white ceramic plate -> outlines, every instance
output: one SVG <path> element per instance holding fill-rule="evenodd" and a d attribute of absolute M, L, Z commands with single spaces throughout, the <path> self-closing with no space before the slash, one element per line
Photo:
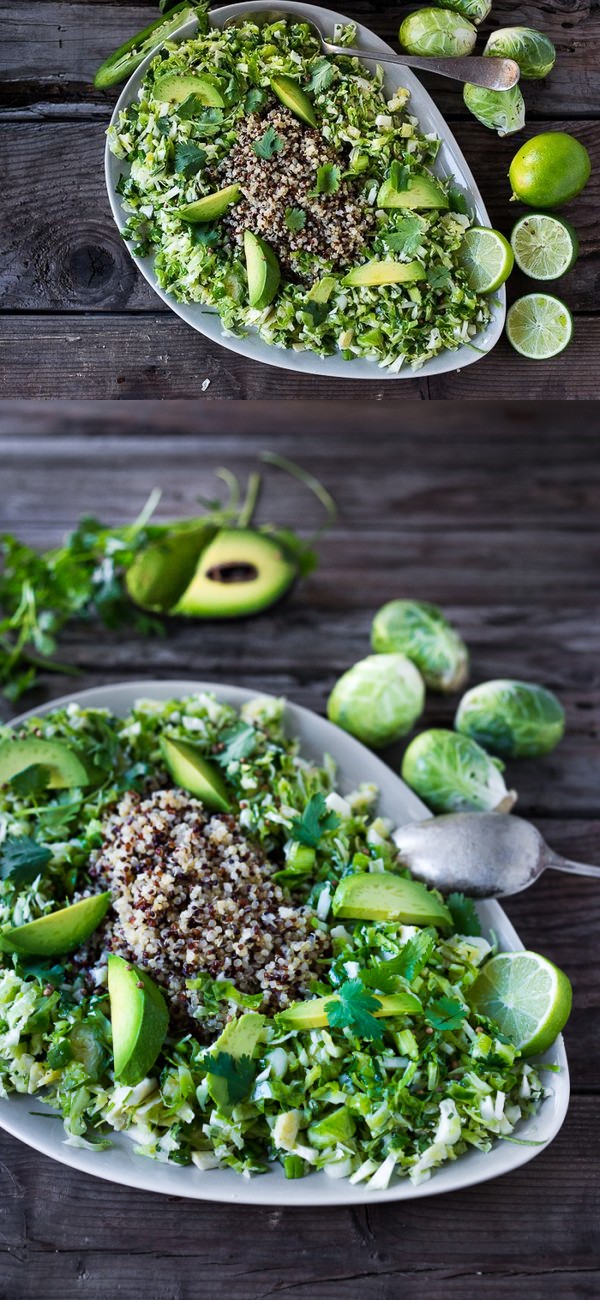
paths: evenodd
<path fill-rule="evenodd" d="M 506 311 L 505 289 L 501 288 L 494 296 L 490 324 L 474 341 L 479 352 L 465 345 L 454 352 L 445 351 L 415 372 L 408 367 L 396 375 L 368 360 L 344 361 L 341 356 L 321 357 L 308 351 L 298 352 L 278 348 L 265 342 L 254 332 L 243 338 L 226 337 L 217 313 L 199 304 L 180 304 L 157 284 L 151 257 L 141 258 L 131 253 L 137 266 L 159 297 L 193 328 L 208 338 L 237 353 L 258 361 L 300 372 L 350 379 L 381 380 L 407 379 L 451 372 L 476 362 L 482 353 L 490 352 L 502 333 Z M 468 196 L 478 224 L 490 227 L 491 222 L 473 175 L 454 137 L 430 96 L 410 69 L 387 65 L 385 82 L 389 98 L 399 86 L 407 87 L 411 94 L 411 108 L 425 132 L 433 132 L 442 141 L 435 169 L 441 176 L 452 175 Z M 276 5 L 278 10 L 318 22 L 325 32 L 332 32 L 336 23 L 347 23 L 351 20 L 329 9 L 284 0 Z M 119 178 L 127 169 L 106 146 L 105 174 L 111 209 L 120 230 L 128 217 L 116 188 Z M 376 66 L 378 54 L 395 52 L 368 28 L 358 24 L 356 45 L 365 51 L 365 63 L 372 69 Z M 141 64 L 127 83 L 116 105 L 112 121 L 135 99 L 155 50 Z M 238 3 L 210 11 L 210 22 L 219 28 L 243 7 Z M 247 0 L 243 5 L 245 11 L 258 12 L 274 8 L 272 0 Z M 170 39 L 186 39 L 193 35 L 198 21 L 192 17 Z"/>
<path fill-rule="evenodd" d="M 65 1146 L 62 1121 L 36 1097 L 12 1095 L 0 1101 L 0 1126 L 38 1151 L 76 1169 L 121 1184 L 155 1192 L 221 1202 L 285 1206 L 333 1206 L 412 1199 L 467 1187 L 517 1169 L 543 1150 L 543 1146 L 522 1146 L 499 1140 L 488 1154 L 473 1150 L 433 1173 L 431 1179 L 415 1188 L 408 1180 L 396 1183 L 384 1191 L 370 1193 L 363 1185 L 351 1186 L 347 1180 L 330 1180 L 322 1171 L 298 1180 L 286 1180 L 279 1165 L 267 1174 L 247 1179 L 228 1169 L 202 1172 L 196 1168 L 162 1164 L 134 1154 L 134 1143 L 123 1134 L 114 1134 L 114 1145 L 108 1150 L 96 1152 Z M 354 739 L 327 721 L 300 706 L 287 705 L 287 730 L 300 738 L 303 754 L 320 762 L 325 751 L 332 755 L 338 766 L 340 791 L 348 792 L 363 780 L 376 783 L 380 790 L 380 811 L 398 824 L 429 815 L 425 807 L 392 770 Z M 122 717 L 140 697 L 167 700 L 200 690 L 209 690 L 237 708 L 257 693 L 235 686 L 179 681 L 145 681 L 96 688 L 57 700 L 22 717 L 42 714 L 73 700 L 89 707 L 103 707 Z M 542 1058 L 561 1066 L 560 1074 L 546 1076 L 553 1086 L 553 1095 L 545 1099 L 538 1113 L 518 1126 L 515 1137 L 546 1143 L 554 1138 L 565 1117 L 569 1096 L 569 1074 L 562 1036 Z M 503 950 L 515 950 L 524 946 L 497 901 L 477 904 L 485 933 L 493 929 Z"/>

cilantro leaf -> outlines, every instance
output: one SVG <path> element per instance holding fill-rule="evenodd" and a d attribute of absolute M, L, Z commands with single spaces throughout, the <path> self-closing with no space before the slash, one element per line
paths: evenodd
<path fill-rule="evenodd" d="M 230 1053 L 219 1051 L 215 1057 L 209 1056 L 204 1058 L 204 1062 L 209 1068 L 209 1073 L 224 1079 L 227 1091 L 228 1104 L 233 1105 L 245 1098 L 251 1090 L 256 1074 L 256 1069 L 249 1055 L 233 1057 Z"/>
<path fill-rule="evenodd" d="M 217 244 L 219 240 L 219 233 L 217 229 L 208 227 L 199 224 L 195 226 L 191 225 L 190 231 L 194 244 L 211 247 Z"/>
<path fill-rule="evenodd" d="M 299 231 L 304 228 L 306 221 L 306 213 L 302 208 L 287 207 L 285 213 L 285 223 L 289 230 L 294 231 Z"/>
<path fill-rule="evenodd" d="M 430 286 L 435 289 L 446 289 L 450 283 L 451 279 L 451 274 L 448 268 L 441 264 L 428 267 L 427 276 L 427 281 Z"/>
<path fill-rule="evenodd" d="M 156 120 L 156 126 L 160 135 L 167 137 L 170 135 L 171 123 L 171 119 L 166 116 L 162 116 Z"/>
<path fill-rule="evenodd" d="M 323 794 L 319 792 L 310 798 L 301 816 L 295 818 L 292 822 L 290 834 L 292 839 L 299 843 L 310 847 L 317 848 L 323 834 L 327 831 L 336 829 L 340 824 L 340 819 L 335 812 L 328 812 Z"/>
<path fill-rule="evenodd" d="M 317 93 L 323 92 L 328 89 L 333 80 L 334 74 L 334 67 L 327 59 L 324 58 L 317 60 L 313 67 L 311 79 L 307 88 L 310 91 Z"/>
<path fill-rule="evenodd" d="M 405 253 L 410 256 L 417 252 L 423 240 L 424 225 L 417 215 L 407 214 L 397 220 L 394 229 L 387 231 L 383 237 L 386 247 L 392 251 Z"/>
<path fill-rule="evenodd" d="M 473 899 L 466 897 L 462 892 L 454 892 L 447 897 L 447 904 L 452 916 L 455 932 L 467 936 L 480 936 L 482 932 L 481 925 Z"/>
<path fill-rule="evenodd" d="M 51 851 L 44 846 L 37 843 L 32 837 L 26 836 L 15 837 L 9 835 L 5 840 L 0 850 L 0 878 L 4 880 L 10 880 L 16 889 L 20 889 L 31 883 L 43 872 L 51 857 Z"/>
<path fill-rule="evenodd" d="M 175 151 L 174 168 L 176 173 L 180 174 L 189 179 L 197 174 L 204 165 L 207 156 L 205 150 L 199 148 L 191 142 L 182 142 L 177 145 Z"/>
<path fill-rule="evenodd" d="M 330 194 L 334 193 L 339 189 L 341 180 L 341 172 L 340 167 L 336 164 L 330 163 L 326 163 L 318 167 L 315 187 L 311 195 Z"/>
<path fill-rule="evenodd" d="M 396 159 L 391 164 L 389 171 L 389 179 L 392 186 L 396 191 L 404 191 L 409 188 L 410 174 L 409 168 L 405 165 L 400 164 Z"/>
<path fill-rule="evenodd" d="M 50 776 L 50 769 L 40 764 L 33 764 L 14 776 L 9 782 L 11 789 L 20 796 L 38 795 L 48 788 Z"/>
<path fill-rule="evenodd" d="M 459 1028 L 467 1013 L 467 1007 L 457 999 L 443 996 L 430 1002 L 426 1010 L 426 1018 L 429 1024 L 434 1028 L 444 1032 Z"/>
<path fill-rule="evenodd" d="M 323 323 L 330 314 L 331 309 L 330 304 L 313 301 L 308 301 L 303 308 L 303 312 L 308 315 L 313 326 L 317 327 Z"/>
<path fill-rule="evenodd" d="M 258 112 L 263 106 L 266 101 L 266 93 L 261 87 L 251 87 L 247 92 L 244 103 L 244 112 L 248 115 Z"/>
<path fill-rule="evenodd" d="M 238 723 L 225 730 L 221 738 L 224 743 L 224 749 L 215 756 L 215 761 L 225 768 L 232 762 L 239 762 L 253 754 L 257 741 L 257 734 L 254 727 L 245 723 Z"/>
<path fill-rule="evenodd" d="M 468 201 L 466 196 L 460 188 L 456 186 L 450 186 L 448 193 L 449 207 L 450 211 L 464 215 L 469 215 L 470 210 Z"/>
<path fill-rule="evenodd" d="M 252 148 L 255 154 L 260 158 L 265 160 L 269 160 L 273 158 L 275 154 L 281 152 L 284 146 L 284 142 L 271 124 L 266 130 L 262 137 L 252 143 Z"/>
<path fill-rule="evenodd" d="M 325 1004 L 325 1009 L 330 1027 L 347 1028 L 357 1036 L 372 1040 L 377 1040 L 383 1038 L 383 1026 L 372 1013 L 379 1009 L 380 1002 L 365 990 L 360 979 L 353 979 L 341 985 L 335 998 Z"/>
<path fill-rule="evenodd" d="M 426 964 L 435 946 L 436 938 L 430 930 L 420 930 L 405 943 L 399 955 L 387 961 L 382 962 L 361 974 L 362 983 L 390 994 L 396 990 L 396 978 L 400 976 L 410 982 L 414 980 Z"/>

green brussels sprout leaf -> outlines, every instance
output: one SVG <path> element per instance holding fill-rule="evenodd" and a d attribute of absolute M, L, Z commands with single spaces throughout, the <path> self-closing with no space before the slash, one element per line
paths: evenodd
<path fill-rule="evenodd" d="M 523 98 L 518 85 L 508 90 L 496 91 L 483 88 L 467 82 L 464 87 L 463 96 L 465 105 L 482 125 L 497 132 L 501 137 L 521 130 L 525 123 L 525 107 Z"/>

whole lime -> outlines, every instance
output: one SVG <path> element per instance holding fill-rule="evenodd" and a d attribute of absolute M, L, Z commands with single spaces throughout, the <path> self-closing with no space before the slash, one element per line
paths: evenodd
<path fill-rule="evenodd" d="M 546 132 L 536 136 L 522 145 L 511 162 L 509 176 L 514 196 L 529 206 L 545 209 L 555 208 L 575 197 L 584 189 L 591 172 L 591 164 L 588 152 L 578 139 L 565 132 Z"/>

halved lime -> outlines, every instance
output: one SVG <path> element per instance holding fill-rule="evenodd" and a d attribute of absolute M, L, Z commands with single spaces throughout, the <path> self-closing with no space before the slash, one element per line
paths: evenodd
<path fill-rule="evenodd" d="M 554 1041 L 564 1026 L 570 1014 L 572 1002 L 572 989 L 568 977 L 549 960 L 531 951 L 499 954 L 488 961 L 469 990 L 469 1004 L 481 1014 L 493 1020 L 525 1057 L 545 1051 Z"/>
<path fill-rule="evenodd" d="M 466 272 L 469 288 L 478 293 L 487 293 L 498 289 L 508 277 L 513 267 L 514 257 L 510 244 L 500 232 L 490 228 L 474 226 L 466 231 L 459 253 L 459 262 Z"/>
<path fill-rule="evenodd" d="M 527 275 L 539 281 L 553 280 L 565 274 L 574 264 L 578 255 L 579 245 L 575 229 L 563 218 L 545 213 L 531 213 L 521 217 L 514 226 L 510 241 L 518 267 Z"/>
<path fill-rule="evenodd" d="M 571 340 L 573 332 L 573 321 L 570 311 L 562 301 L 552 295 L 543 293 L 532 293 L 517 300 L 509 309 L 506 320 L 506 334 L 512 346 L 523 356 L 532 359 L 548 359 L 562 352 Z"/>

